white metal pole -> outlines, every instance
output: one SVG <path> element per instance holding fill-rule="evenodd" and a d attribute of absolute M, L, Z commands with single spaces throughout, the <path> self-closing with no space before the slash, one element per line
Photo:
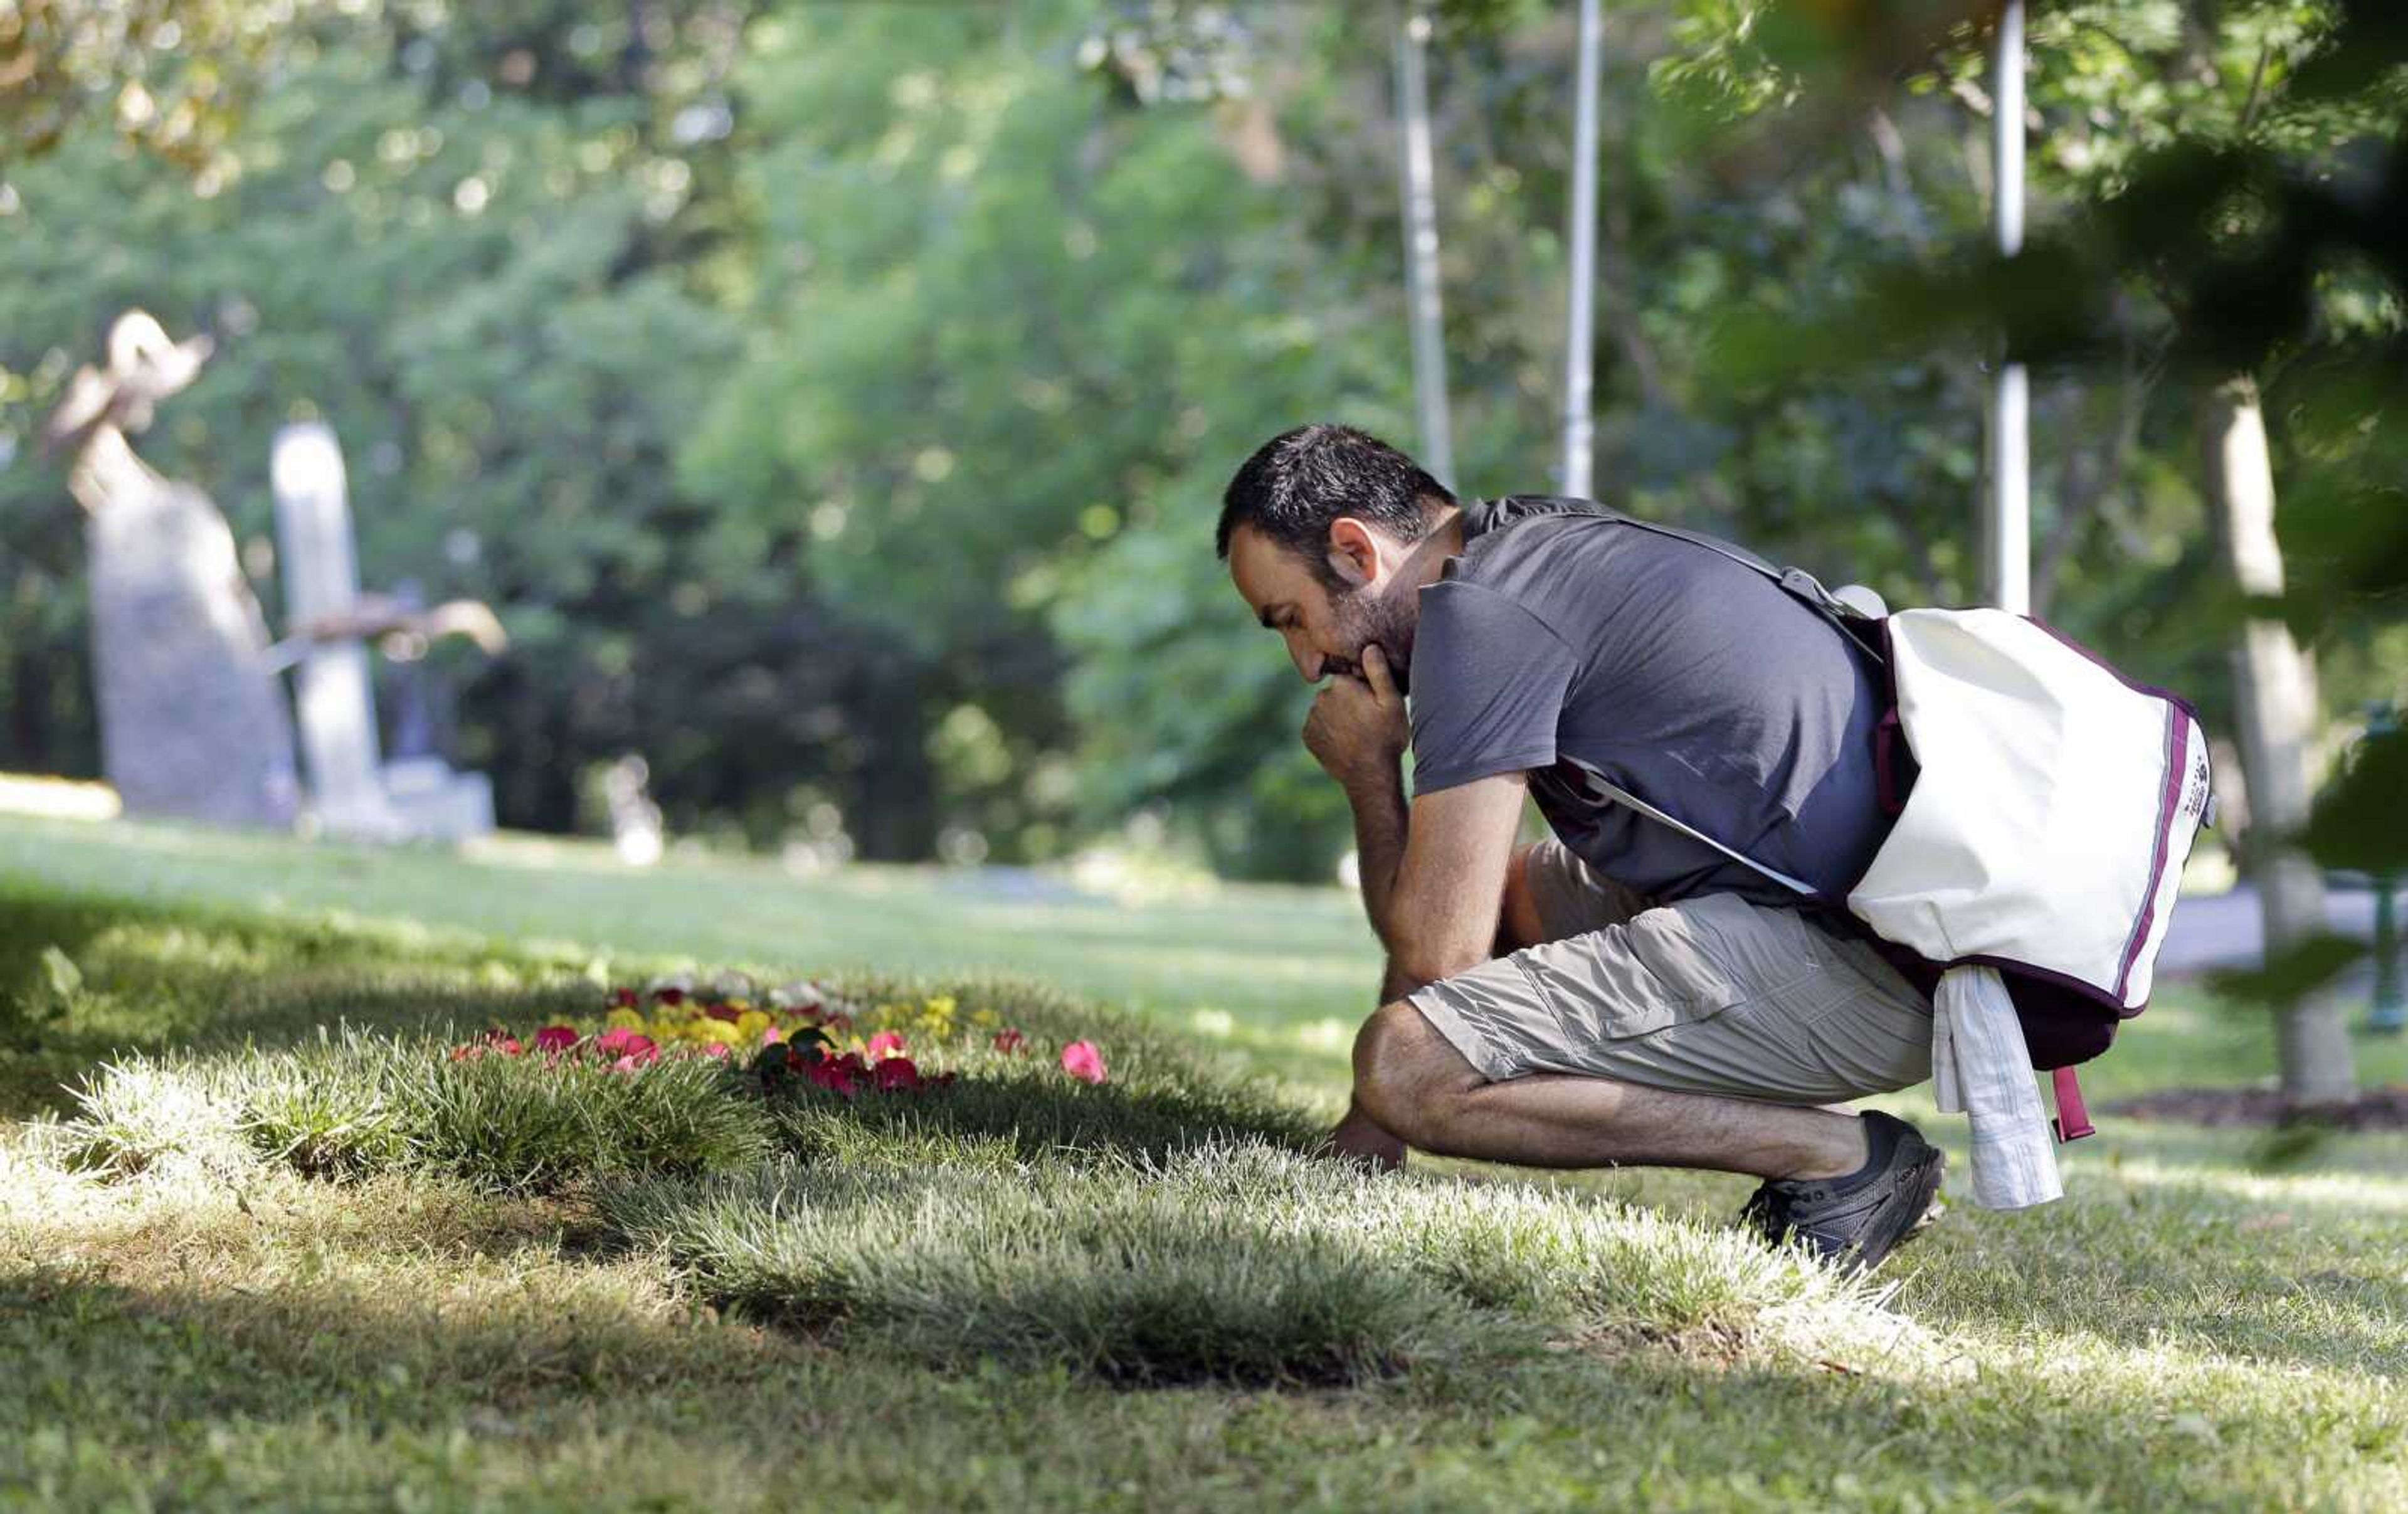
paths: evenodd
<path fill-rule="evenodd" d="M 1564 396 L 1562 487 L 1568 496 L 1585 498 L 1592 493 L 1594 440 L 1593 397 L 1594 301 L 1598 206 L 1598 119 L 1602 45 L 1601 0 L 1582 0 L 1580 10 L 1570 218 L 1566 380 Z"/>
<path fill-rule="evenodd" d="M 1431 138 L 1424 54 L 1432 25 L 1416 0 L 1409 0 L 1401 7 L 1397 44 L 1397 67 L 1406 247 L 1407 286 L 1414 382 L 1421 433 L 1421 462 L 1439 482 L 1452 489 L 1454 470 L 1446 374 Z"/>
<path fill-rule="evenodd" d="M 1990 602 L 2017 614 L 2029 613 L 2028 389 L 2024 366 L 2002 361 L 1993 384 L 1991 413 L 1991 476 L 1984 535 Z M 1994 229 L 2000 252 L 2012 257 L 2022 248 L 2025 201 L 2025 87 L 2024 0 L 2007 0 L 2000 16 L 1993 65 Z"/>

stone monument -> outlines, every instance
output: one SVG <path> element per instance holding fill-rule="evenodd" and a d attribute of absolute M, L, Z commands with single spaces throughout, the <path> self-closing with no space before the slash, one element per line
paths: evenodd
<path fill-rule="evenodd" d="M 128 815 L 279 828 L 292 825 L 298 804 L 292 728 L 269 658 L 265 619 L 240 570 L 234 537 L 224 517 L 198 486 L 165 478 L 136 455 L 128 438 L 148 429 L 158 403 L 191 384 L 212 350 L 207 337 L 173 343 L 156 319 L 138 310 L 124 313 L 110 329 L 107 367 L 79 369 L 47 430 L 49 446 L 72 454 L 68 487 L 87 513 L 94 678 L 104 767 Z"/>
<path fill-rule="evenodd" d="M 380 756 L 368 648 L 372 639 L 406 662 L 414 662 L 434 640 L 449 635 L 466 635 L 491 655 L 508 641 L 489 607 L 465 599 L 421 611 L 415 598 L 361 592 L 342 454 L 331 427 L 313 422 L 284 426 L 276 436 L 271 465 L 290 637 L 276 649 L 277 660 L 295 666 L 295 701 L 312 815 L 323 833 L 357 839 L 458 838 L 489 833 L 494 828 L 490 781 L 482 774 L 458 772 L 423 746 L 387 763 Z"/>

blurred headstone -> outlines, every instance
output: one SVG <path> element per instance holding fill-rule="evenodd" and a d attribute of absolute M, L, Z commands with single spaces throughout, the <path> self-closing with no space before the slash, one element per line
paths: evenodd
<path fill-rule="evenodd" d="M 112 325 L 107 367 L 81 368 L 47 430 L 51 448 L 73 452 L 69 487 L 87 512 L 94 670 L 104 768 L 129 815 L 279 828 L 292 824 L 298 805 L 291 724 L 271 665 L 265 619 L 242 573 L 228 523 L 201 488 L 163 477 L 136 455 L 127 438 L 148 428 L 159 402 L 192 383 L 211 350 L 206 337 L 175 344 L 150 314 L 130 310 Z"/>
<path fill-rule="evenodd" d="M 422 660 L 434 637 L 466 633 L 493 651 L 504 643 L 499 625 L 482 605 L 459 600 L 427 613 L 413 584 L 398 596 L 361 594 L 343 457 L 332 429 L 318 422 L 284 426 L 276 439 L 271 468 L 290 627 L 297 662 L 295 694 L 312 809 L 322 829 L 330 834 L 369 840 L 454 839 L 488 834 L 495 828 L 490 782 L 483 774 L 455 772 L 436 749 L 428 682 Z M 371 638 L 381 638 L 402 669 L 394 759 L 380 759 L 369 651 Z"/>
<path fill-rule="evenodd" d="M 611 763 L 602 776 L 602 786 L 612 829 L 614 846 L 621 859 L 630 866 L 648 867 L 658 861 L 664 853 L 663 814 L 647 794 L 649 765 L 638 756 L 627 755 Z"/>
<path fill-rule="evenodd" d="M 436 707 L 439 697 L 437 684 L 420 648 L 407 656 L 394 656 L 385 676 L 389 711 L 385 743 L 389 764 L 441 755 L 443 736 L 437 728 L 445 723 Z M 415 579 L 397 581 L 392 595 L 398 609 L 406 615 L 417 615 L 425 610 L 423 589 Z"/>
<path fill-rule="evenodd" d="M 322 832 L 333 836 L 377 840 L 398 839 L 404 823 L 387 798 L 379 767 L 367 646 L 357 639 L 332 637 L 312 642 L 302 654 L 294 677 L 295 705 L 311 809 Z M 360 594 L 343 460 L 331 427 L 313 422 L 284 426 L 275 436 L 271 467 L 287 622 L 295 627 L 339 624 L 356 613 Z"/>
<path fill-rule="evenodd" d="M 427 639 L 412 631 L 395 639 L 408 643 L 388 664 L 387 685 L 393 703 L 391 746 L 381 771 L 388 800 L 401 815 L 408 832 L 414 836 L 457 839 L 489 834 L 495 829 L 491 784 L 486 774 L 454 771 L 442 754 L 442 743 L 449 728 L 448 690 L 426 660 Z M 425 613 L 423 593 L 414 580 L 402 580 L 392 595 L 402 620 L 423 623 Z"/>

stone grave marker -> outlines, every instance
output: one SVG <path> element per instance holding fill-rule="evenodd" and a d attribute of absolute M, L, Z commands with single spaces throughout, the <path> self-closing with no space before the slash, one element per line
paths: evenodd
<path fill-rule="evenodd" d="M 361 598 L 343 460 L 333 431 L 321 422 L 282 426 L 274 440 L 271 470 L 287 624 L 297 635 L 308 638 L 294 673 L 294 701 L 311 811 L 325 835 L 391 841 L 405 833 L 401 818 L 388 800 L 380 769 L 368 649 L 363 641 L 337 632 L 356 615 Z"/>
<path fill-rule="evenodd" d="M 162 476 L 136 455 L 128 438 L 148 428 L 158 404 L 193 382 L 211 350 L 207 338 L 173 343 L 156 320 L 139 310 L 126 311 L 111 327 L 106 367 L 81 368 L 47 429 L 50 448 L 72 453 L 69 489 L 87 513 L 94 680 L 105 771 L 128 815 L 279 829 L 293 824 L 299 800 L 291 723 L 270 660 L 265 619 L 243 575 L 229 524 L 200 487 Z"/>
<path fill-rule="evenodd" d="M 433 748 L 421 659 L 433 639 L 467 635 L 491 654 L 508 643 L 489 608 L 465 599 L 423 611 L 417 594 L 373 595 L 361 592 L 342 454 L 332 429 L 320 422 L 282 427 L 276 438 L 271 468 L 287 601 L 288 629 L 305 767 L 316 822 L 325 833 L 359 839 L 458 839 L 490 833 L 495 827 L 490 781 L 482 774 L 454 771 Z M 370 652 L 372 639 L 405 651 L 397 696 L 403 701 L 394 760 L 380 757 Z"/>

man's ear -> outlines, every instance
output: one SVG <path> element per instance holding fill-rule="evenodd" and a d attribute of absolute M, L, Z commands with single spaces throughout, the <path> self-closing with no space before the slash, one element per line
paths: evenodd
<path fill-rule="evenodd" d="M 1380 568 L 1378 543 L 1369 526 L 1353 517 L 1340 517 L 1332 523 L 1329 533 L 1328 565 L 1340 581 L 1351 588 L 1365 585 L 1377 576 Z"/>

